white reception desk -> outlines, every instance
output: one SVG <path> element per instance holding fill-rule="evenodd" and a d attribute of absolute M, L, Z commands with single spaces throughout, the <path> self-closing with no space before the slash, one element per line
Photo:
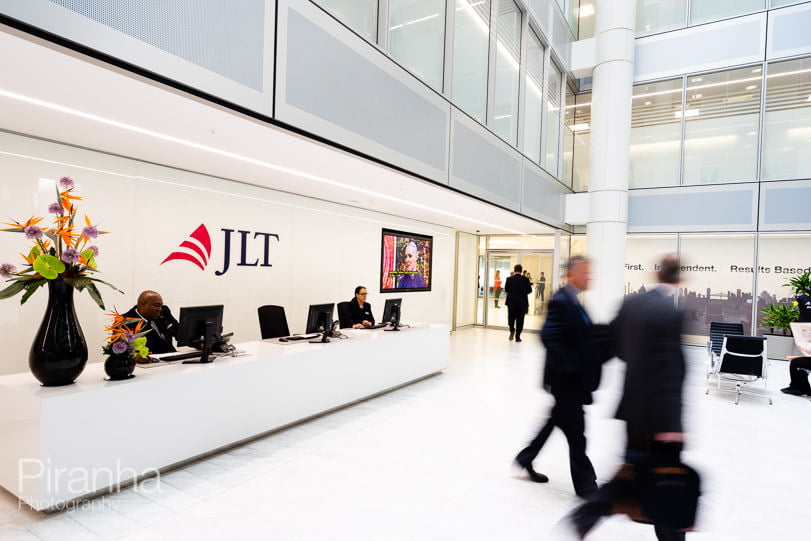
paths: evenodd
<path fill-rule="evenodd" d="M 247 355 L 217 359 L 212 364 L 172 365 L 146 369 L 136 368 L 136 378 L 124 381 L 104 381 L 103 362 L 89 365 L 75 384 L 63 387 L 42 387 L 29 372 L 0 377 L 0 484 L 35 510 L 54 509 L 83 496 L 110 489 L 140 477 L 301 420 L 428 376 L 447 368 L 449 355 L 449 328 L 444 325 L 422 324 L 396 332 L 342 329 L 348 340 L 331 339 L 329 344 L 252 342 L 237 345 Z"/>

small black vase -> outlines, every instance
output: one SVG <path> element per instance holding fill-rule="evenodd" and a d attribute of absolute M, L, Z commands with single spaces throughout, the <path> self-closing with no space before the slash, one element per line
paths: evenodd
<path fill-rule="evenodd" d="M 33 375 L 45 386 L 58 386 L 72 384 L 84 369 L 88 358 L 87 345 L 75 312 L 73 298 L 73 288 L 61 279 L 48 280 L 49 297 L 46 311 L 29 353 L 29 366 Z"/>
<path fill-rule="evenodd" d="M 136 376 L 132 375 L 137 362 L 132 356 L 126 355 L 111 355 L 105 360 L 104 367 L 105 372 L 111 381 L 129 379 Z"/>

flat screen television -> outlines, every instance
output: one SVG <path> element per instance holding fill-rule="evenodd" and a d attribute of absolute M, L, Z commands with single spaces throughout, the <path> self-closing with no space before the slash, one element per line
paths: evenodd
<path fill-rule="evenodd" d="M 333 320 L 334 303 L 327 304 L 309 305 L 305 334 L 310 334 L 318 332 L 324 332 L 325 328 L 328 333 Z"/>
<path fill-rule="evenodd" d="M 390 298 L 385 300 L 382 323 L 386 323 L 399 324 L 401 315 L 401 310 L 402 298 Z"/>
<path fill-rule="evenodd" d="M 220 338 L 222 330 L 222 322 L 224 309 L 224 305 L 211 305 L 209 306 L 181 307 L 179 315 L 179 324 L 176 338 L 178 346 L 185 346 L 201 349 L 201 356 L 199 360 L 188 360 L 183 363 L 204 363 L 211 362 L 209 356 L 212 347 Z"/>
<path fill-rule="evenodd" d="M 383 229 L 382 234 L 381 261 L 381 293 L 392 292 L 431 291 L 433 244 L 433 237 L 412 233 Z"/>

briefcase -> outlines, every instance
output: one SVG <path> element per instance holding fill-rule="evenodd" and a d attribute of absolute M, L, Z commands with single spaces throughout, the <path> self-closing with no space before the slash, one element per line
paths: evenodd
<path fill-rule="evenodd" d="M 700 478 L 697 472 L 689 466 L 680 462 L 669 465 L 653 465 L 640 471 L 639 483 L 641 508 L 643 513 L 654 524 L 676 530 L 688 530 L 694 528 L 700 493 Z"/>

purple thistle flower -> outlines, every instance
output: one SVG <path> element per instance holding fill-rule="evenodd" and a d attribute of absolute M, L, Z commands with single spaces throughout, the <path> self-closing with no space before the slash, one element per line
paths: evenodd
<path fill-rule="evenodd" d="M 59 184 L 65 188 L 73 188 L 75 183 L 73 179 L 69 177 L 65 176 L 66 177 L 62 177 L 59 181 Z"/>
<path fill-rule="evenodd" d="M 82 229 L 82 235 L 90 239 L 94 239 L 98 237 L 99 233 L 97 227 L 95 226 L 88 226 Z"/>
<path fill-rule="evenodd" d="M 99 252 L 98 246 L 92 245 L 87 248 L 87 249 L 92 250 L 94 254 L 94 257 L 97 257 Z"/>
<path fill-rule="evenodd" d="M 67 248 L 62 252 L 61 256 L 61 260 L 65 263 L 70 264 L 74 264 L 78 262 L 80 253 L 76 249 L 72 248 Z"/>
<path fill-rule="evenodd" d="M 129 345 L 123 341 L 117 341 L 112 344 L 112 349 L 113 353 L 119 355 L 127 353 L 129 349 Z"/>
<path fill-rule="evenodd" d="M 43 234 L 42 230 L 38 227 L 34 225 L 30 225 L 26 227 L 25 226 L 24 231 L 26 238 L 31 239 L 38 239 L 42 238 Z"/>
<path fill-rule="evenodd" d="M 7 263 L 3 263 L 5 264 L 0 265 L 0 275 L 4 278 L 10 278 L 10 273 L 16 272 L 16 268 L 13 264 Z"/>
<path fill-rule="evenodd" d="M 48 210 L 49 213 L 54 214 L 61 215 L 63 212 L 63 208 L 61 204 L 62 203 L 57 202 L 49 205 Z"/>

